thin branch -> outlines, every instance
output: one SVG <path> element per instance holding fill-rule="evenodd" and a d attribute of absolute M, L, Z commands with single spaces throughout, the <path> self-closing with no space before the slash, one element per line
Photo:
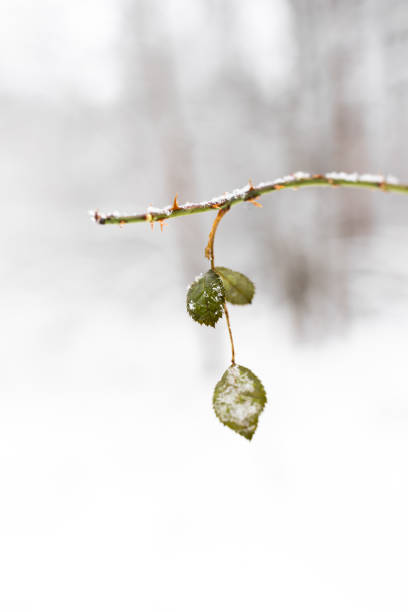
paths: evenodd
<path fill-rule="evenodd" d="M 211 269 L 214 270 L 214 241 L 217 228 L 219 223 L 222 218 L 228 211 L 230 207 L 224 208 L 219 210 L 217 215 L 213 223 L 209 236 L 208 243 L 205 249 L 205 257 L 210 261 L 211 265 Z"/>
<path fill-rule="evenodd" d="M 216 232 L 219 224 L 223 216 L 231 209 L 229 205 L 219 210 L 215 219 L 212 226 L 209 236 L 208 243 L 205 249 L 205 257 L 210 260 L 212 270 L 215 271 L 214 250 L 214 241 Z M 224 301 L 223 307 L 225 314 L 228 331 L 230 340 L 231 348 L 231 361 L 232 365 L 235 365 L 235 351 L 234 344 L 228 310 L 227 308 L 226 301 Z"/>
<path fill-rule="evenodd" d="M 366 188 L 391 192 L 408 193 L 408 185 L 400 184 L 395 177 L 389 176 L 362 174 L 347 174 L 343 172 L 332 172 L 325 174 L 310 174 L 303 172 L 298 172 L 269 182 L 262 182 L 255 186 L 250 182 L 244 187 L 206 201 L 195 203 L 188 202 L 184 204 L 179 204 L 176 199 L 172 205 L 161 209 L 149 206 L 145 213 L 132 215 L 110 214 L 101 214 L 97 211 L 91 211 L 91 215 L 95 222 L 102 225 L 111 224 L 125 225 L 129 223 L 148 222 L 152 224 L 158 221 L 162 225 L 165 220 L 181 216 L 194 214 L 216 209 L 225 209 L 241 202 L 252 201 L 264 194 L 272 191 L 291 188 L 296 189 L 308 186 L 342 186 Z"/>
<path fill-rule="evenodd" d="M 214 241 L 216 232 L 219 224 L 223 216 L 230 210 L 230 206 L 224 208 L 219 210 L 217 215 L 213 223 L 209 236 L 208 243 L 205 249 L 205 257 L 210 260 L 212 270 L 215 271 L 214 250 Z M 228 331 L 230 340 L 231 348 L 231 361 L 232 365 L 235 365 L 235 351 L 234 344 L 228 310 L 227 307 L 226 302 L 224 299 L 223 307 L 225 314 Z"/>
<path fill-rule="evenodd" d="M 224 302 L 223 306 L 226 318 L 227 326 L 229 334 L 230 341 L 231 347 L 231 364 L 235 366 L 235 351 L 234 344 L 231 327 L 230 323 L 229 314 L 227 307 L 226 302 Z"/>

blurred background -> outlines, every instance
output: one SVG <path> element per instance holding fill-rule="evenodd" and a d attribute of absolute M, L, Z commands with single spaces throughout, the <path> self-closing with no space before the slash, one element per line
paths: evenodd
<path fill-rule="evenodd" d="M 0 17 L 1 375 L 0 406 L 0 601 L 3 612 L 109 610 L 184 611 L 407 610 L 408 420 L 406 362 L 408 331 L 408 202 L 404 196 L 353 190 L 313 188 L 262 196 L 262 211 L 248 203 L 239 205 L 222 221 L 215 244 L 217 263 L 246 273 L 258 287 L 253 306 L 229 308 L 239 364 L 249 367 L 263 380 L 269 400 L 251 444 L 219 424 L 210 406 L 213 389 L 229 362 L 229 345 L 224 320 L 214 330 L 198 327 L 185 312 L 186 285 L 209 266 L 202 254 L 213 218 L 212 213 L 178 219 L 152 231 L 148 225 L 98 227 L 89 220 L 88 210 L 142 212 L 150 204 L 167 207 L 178 192 L 180 201 L 199 201 L 239 187 L 302 170 L 313 173 L 333 171 L 392 174 L 407 182 L 408 6 L 401 0 L 240 0 L 81 0 L 0 0 Z"/>

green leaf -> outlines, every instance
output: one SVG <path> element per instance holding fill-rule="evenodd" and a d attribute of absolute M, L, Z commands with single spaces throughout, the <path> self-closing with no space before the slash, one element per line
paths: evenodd
<path fill-rule="evenodd" d="M 194 320 L 201 324 L 214 327 L 219 318 L 223 316 L 223 305 L 225 301 L 225 292 L 223 284 L 219 275 L 212 270 L 208 270 L 207 272 L 198 276 L 188 289 L 186 304 L 187 302 L 187 311 Z"/>
<path fill-rule="evenodd" d="M 216 267 L 215 270 L 221 277 L 225 290 L 226 300 L 233 304 L 245 305 L 251 303 L 255 292 L 255 287 L 251 280 L 243 274 L 224 267 Z"/>
<path fill-rule="evenodd" d="M 259 415 L 262 411 L 267 400 L 265 391 L 261 382 L 253 372 L 244 366 L 236 365 L 231 365 L 225 372 L 215 388 L 213 398 L 213 407 L 217 416 L 221 422 L 249 440 L 251 440 L 257 428 Z"/>

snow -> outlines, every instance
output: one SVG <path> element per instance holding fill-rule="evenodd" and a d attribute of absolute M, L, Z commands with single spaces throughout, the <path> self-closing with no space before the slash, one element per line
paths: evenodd
<path fill-rule="evenodd" d="M 343 180 L 353 182 L 355 182 L 359 180 L 359 176 L 356 172 L 349 174 L 351 173 L 340 172 L 336 172 L 332 172 L 326 173 L 325 177 L 330 179 L 339 180 Z"/>
<path fill-rule="evenodd" d="M 366 174 L 362 174 L 359 176 L 359 180 L 365 182 L 370 182 L 383 183 L 385 179 L 383 175 Z"/>
<path fill-rule="evenodd" d="M 172 207 L 160 208 L 149 205 L 147 209 L 147 214 L 156 214 L 161 215 L 165 214 L 167 216 L 171 215 L 172 211 Z"/>
<path fill-rule="evenodd" d="M 300 171 L 296 171 L 293 176 L 297 180 L 307 179 L 311 178 L 311 174 L 306 172 Z"/>
<path fill-rule="evenodd" d="M 233 365 L 227 371 L 224 390 L 219 392 L 215 404 L 215 409 L 220 419 L 224 422 L 232 422 L 241 427 L 250 426 L 249 419 L 259 413 L 262 409 L 259 403 L 253 400 L 252 396 L 245 397 L 245 394 L 254 392 L 254 383 L 246 372 L 242 371 L 238 365 Z"/>
<path fill-rule="evenodd" d="M 224 295 L 223 288 L 222 286 L 218 286 L 214 288 L 214 298 L 213 296 L 214 301 L 219 302 L 223 302 L 224 300 Z"/>

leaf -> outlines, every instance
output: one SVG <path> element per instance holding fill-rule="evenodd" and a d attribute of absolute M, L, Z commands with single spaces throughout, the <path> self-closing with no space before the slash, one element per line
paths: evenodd
<path fill-rule="evenodd" d="M 219 318 L 223 316 L 223 305 L 225 301 L 225 292 L 223 284 L 219 275 L 212 270 L 208 271 L 196 278 L 189 288 L 187 295 L 187 311 L 192 318 L 199 323 L 214 327 Z"/>
<path fill-rule="evenodd" d="M 251 440 L 257 428 L 259 415 L 262 411 L 267 400 L 265 391 L 261 382 L 253 372 L 244 366 L 236 365 L 231 365 L 225 372 L 215 388 L 213 398 L 213 407 L 217 416 L 221 422 L 249 440 Z"/>
<path fill-rule="evenodd" d="M 255 292 L 255 287 L 251 280 L 243 274 L 224 267 L 216 267 L 215 270 L 221 277 L 225 290 L 226 300 L 233 304 L 245 305 L 251 303 Z"/>

